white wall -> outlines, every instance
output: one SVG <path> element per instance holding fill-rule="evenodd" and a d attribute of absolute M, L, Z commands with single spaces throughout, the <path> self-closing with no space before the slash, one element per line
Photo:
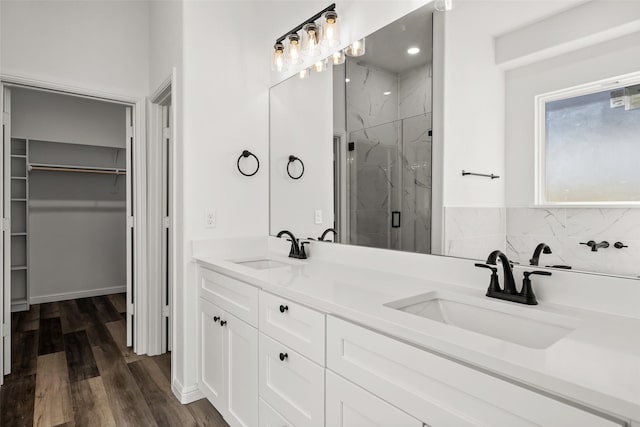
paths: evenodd
<path fill-rule="evenodd" d="M 125 148 L 126 114 L 123 105 L 46 92 L 14 88 L 12 92 L 12 135 L 21 137 L 38 140 Z"/>
<path fill-rule="evenodd" d="M 306 80 L 294 76 L 270 89 L 270 234 L 275 234 L 284 229 L 291 231 L 299 238 L 317 238 L 326 229 L 334 226 L 333 149 L 333 73 L 327 71 L 320 74 L 315 73 Z M 304 162 L 304 174 L 300 179 L 294 180 L 287 175 L 288 155 L 294 155 Z M 301 172 L 300 164 L 296 161 L 289 167 L 294 177 Z M 322 223 L 315 224 L 315 210 L 321 211 Z"/>
<path fill-rule="evenodd" d="M 488 13 L 486 2 L 458 2 L 453 10 L 444 14 L 444 65 L 444 122 L 443 205 L 447 207 L 504 207 L 504 73 L 495 66 L 493 27 L 480 17 Z M 461 175 L 463 169 L 467 171 L 499 175 L 503 178 L 497 180 Z M 439 36 L 435 33 L 436 44 Z"/>
<path fill-rule="evenodd" d="M 148 25 L 149 17 L 148 2 L 140 1 L 4 1 L 0 2 L 0 64 L 2 73 L 100 91 L 131 96 L 143 96 L 147 94 L 149 72 L 148 65 Z"/>

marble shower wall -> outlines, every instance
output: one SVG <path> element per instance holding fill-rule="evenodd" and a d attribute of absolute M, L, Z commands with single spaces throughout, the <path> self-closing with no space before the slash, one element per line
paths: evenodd
<path fill-rule="evenodd" d="M 367 65 L 354 59 L 348 59 L 346 70 L 347 126 L 350 141 L 355 143 L 355 150 L 350 155 L 351 210 L 350 215 L 351 242 L 355 244 L 378 247 L 430 253 L 431 243 L 431 115 L 431 73 L 429 65 L 422 66 L 399 75 Z M 391 211 L 401 211 L 402 221 L 400 228 L 391 228 Z"/>
<path fill-rule="evenodd" d="M 589 208 L 552 209 L 532 208 L 507 208 L 507 254 L 510 259 L 524 264 L 528 264 L 536 244 L 543 242 L 551 246 L 552 254 L 543 254 L 540 259 L 540 265 L 569 265 L 576 270 L 640 277 L 640 208 L 605 208 L 601 209 Z M 609 241 L 609 248 L 592 252 L 589 247 L 579 243 L 590 241 Z M 623 242 L 628 248 L 616 249 L 613 245 L 618 241 Z"/>

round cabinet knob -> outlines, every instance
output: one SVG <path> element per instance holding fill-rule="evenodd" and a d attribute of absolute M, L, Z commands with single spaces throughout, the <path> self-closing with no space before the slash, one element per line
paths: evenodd
<path fill-rule="evenodd" d="M 281 313 L 285 313 L 289 309 L 287 305 L 281 305 L 280 304 L 279 309 Z"/>
<path fill-rule="evenodd" d="M 218 316 L 214 316 L 213 319 L 214 322 L 218 322 L 220 319 L 220 317 Z"/>
<path fill-rule="evenodd" d="M 220 321 L 220 326 L 225 326 L 227 323 L 227 321 L 223 320 Z"/>
<path fill-rule="evenodd" d="M 286 353 L 281 353 L 280 352 L 279 357 L 281 361 L 286 361 L 284 360 L 288 359 L 288 354 Z"/>

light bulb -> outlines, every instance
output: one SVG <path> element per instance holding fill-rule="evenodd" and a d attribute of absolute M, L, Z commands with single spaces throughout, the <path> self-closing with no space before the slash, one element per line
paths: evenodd
<path fill-rule="evenodd" d="M 310 74 L 310 69 L 307 68 L 302 70 L 299 73 L 299 78 L 301 79 L 305 79 L 309 78 Z"/>
<path fill-rule="evenodd" d="M 353 57 L 357 57 L 361 56 L 365 54 L 365 38 L 358 40 L 355 41 L 349 46 L 345 49 L 345 55 Z"/>
<path fill-rule="evenodd" d="M 346 58 L 345 57 L 344 51 L 340 50 L 341 51 L 334 52 L 331 56 L 331 61 L 333 65 L 339 65 L 344 63 Z"/>
<path fill-rule="evenodd" d="M 274 50 L 272 60 L 272 70 L 278 72 L 282 72 L 286 70 L 286 64 L 284 50 L 284 45 L 279 42 L 274 45 Z"/>
<path fill-rule="evenodd" d="M 411 55 L 415 55 L 419 53 L 420 51 L 421 50 L 417 47 L 410 47 L 407 51 L 408 54 Z"/>
<path fill-rule="evenodd" d="M 302 51 L 303 55 L 310 57 L 315 57 L 319 56 L 321 52 L 319 44 L 320 42 L 320 28 L 314 23 L 307 23 L 303 28 L 302 47 Z"/>
<path fill-rule="evenodd" d="M 288 43 L 288 48 L 286 54 L 287 60 L 289 64 L 298 64 L 302 62 L 301 53 L 300 39 L 298 34 L 291 34 L 287 37 Z"/>
<path fill-rule="evenodd" d="M 319 73 L 325 71 L 327 68 L 328 61 L 327 59 L 323 59 L 316 62 L 311 66 L 311 68 L 314 72 Z"/>
<path fill-rule="evenodd" d="M 325 20 L 322 26 L 322 43 L 324 47 L 330 48 L 337 47 L 340 43 L 339 29 L 339 25 L 337 20 L 338 16 L 335 11 L 328 11 L 325 15 Z"/>

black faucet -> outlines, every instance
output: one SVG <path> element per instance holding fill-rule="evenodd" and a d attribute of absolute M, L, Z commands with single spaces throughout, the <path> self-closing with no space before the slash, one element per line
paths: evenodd
<path fill-rule="evenodd" d="M 530 275 L 540 275 L 551 276 L 551 272 L 545 271 L 530 271 L 524 272 L 523 284 L 520 292 L 518 293 L 515 286 L 515 282 L 511 265 L 505 254 L 498 250 L 491 253 L 487 259 L 486 264 L 476 263 L 476 267 L 486 268 L 491 270 L 491 280 L 485 296 L 500 299 L 530 305 L 537 305 L 538 303 L 531 284 Z M 505 285 L 503 290 L 498 282 L 496 263 L 499 257 L 503 267 Z"/>
<path fill-rule="evenodd" d="M 293 234 L 293 233 L 287 230 L 283 230 L 278 233 L 276 237 L 280 238 L 284 235 L 290 236 L 290 239 L 286 239 L 291 242 L 290 252 L 288 256 L 292 258 L 301 259 L 307 259 L 307 256 L 304 245 L 310 243 L 305 241 L 299 244 L 299 240 Z"/>
<path fill-rule="evenodd" d="M 538 266 L 539 264 L 539 260 L 540 256 L 542 253 L 546 254 L 550 254 L 552 253 L 551 249 L 547 244 L 543 243 L 539 243 L 536 247 L 533 254 L 532 258 L 530 260 L 530 265 L 533 266 Z"/>
<path fill-rule="evenodd" d="M 598 243 L 597 243 L 593 240 L 591 240 L 585 243 L 581 242 L 580 244 L 582 245 L 586 245 L 590 247 L 592 252 L 596 252 L 601 248 L 605 249 L 609 247 L 610 246 L 608 242 L 606 241 L 602 241 Z"/>
<path fill-rule="evenodd" d="M 334 236 L 334 243 L 337 236 L 337 232 L 336 230 L 332 228 L 327 228 L 318 239 L 320 241 L 325 241 L 326 235 L 331 232 Z"/>

